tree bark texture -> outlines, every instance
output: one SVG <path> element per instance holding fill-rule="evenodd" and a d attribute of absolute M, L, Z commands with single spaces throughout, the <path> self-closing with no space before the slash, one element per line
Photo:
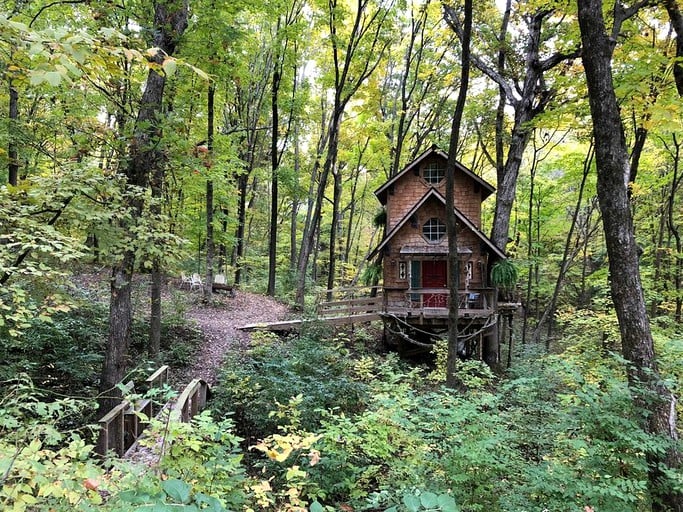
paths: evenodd
<path fill-rule="evenodd" d="M 141 217 L 144 206 L 139 194 L 131 194 L 128 205 L 132 217 L 128 224 L 123 226 L 125 235 L 129 240 L 120 262 L 113 267 L 110 285 L 109 331 L 105 349 L 105 354 L 100 383 L 101 396 L 99 413 L 104 414 L 117 404 L 120 394 L 115 386 L 124 378 L 126 368 L 132 318 L 131 303 L 131 290 L 135 264 L 135 222 Z M 160 115 L 162 111 L 162 102 L 166 78 L 162 71 L 150 68 L 146 82 L 135 124 L 134 134 L 130 142 L 128 163 L 126 169 L 127 185 L 132 188 L 147 188 L 150 174 L 155 167 L 162 164 L 162 155 L 159 146 L 161 136 Z M 154 46 L 159 50 L 150 60 L 160 65 L 165 57 L 173 54 L 177 44 L 187 25 L 188 6 L 185 0 L 168 0 L 155 3 L 154 28 Z"/>
<path fill-rule="evenodd" d="M 683 511 L 683 496 L 664 484 L 660 463 L 676 470 L 680 467 L 681 459 L 677 446 L 675 398 L 663 385 L 659 376 L 640 278 L 638 263 L 638 249 L 636 244 L 628 194 L 628 179 L 630 175 L 629 158 L 612 78 L 611 61 L 614 43 L 607 34 L 602 12 L 602 3 L 594 0 L 578 0 L 578 14 L 582 40 L 584 47 L 582 56 L 587 81 L 590 107 L 594 130 L 596 159 L 598 172 L 597 188 L 609 260 L 611 292 L 620 327 L 623 355 L 630 363 L 627 369 L 629 383 L 633 390 L 637 406 L 648 412 L 646 427 L 650 433 L 672 439 L 671 447 L 665 455 L 650 454 L 650 489 L 653 500 L 653 511 L 672 510 L 678 512 Z M 619 13 L 615 9 L 615 24 L 620 22 Z"/>
<path fill-rule="evenodd" d="M 673 73 L 678 94 L 683 97 L 683 65 L 680 60 L 683 56 L 683 15 L 679 7 L 678 0 L 665 0 L 664 3 L 666 9 L 669 15 L 670 22 L 672 27 L 676 33 L 676 57 L 678 61 L 674 63 Z"/>

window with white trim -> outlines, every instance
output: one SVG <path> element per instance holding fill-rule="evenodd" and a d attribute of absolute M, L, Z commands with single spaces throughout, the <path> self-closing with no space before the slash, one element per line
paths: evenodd
<path fill-rule="evenodd" d="M 425 239 L 431 242 L 438 242 L 445 236 L 446 232 L 446 225 L 440 219 L 436 218 L 430 218 L 423 226 L 422 232 Z"/>
<path fill-rule="evenodd" d="M 445 175 L 445 168 L 443 164 L 439 162 L 432 162 L 428 164 L 423 168 L 422 177 L 427 183 L 435 185 L 440 183 L 444 179 Z"/>

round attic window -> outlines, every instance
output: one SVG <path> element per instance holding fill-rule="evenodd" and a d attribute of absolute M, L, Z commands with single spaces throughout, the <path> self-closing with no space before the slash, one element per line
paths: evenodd
<path fill-rule="evenodd" d="M 442 221 L 437 218 L 430 218 L 423 226 L 422 230 L 424 238 L 430 242 L 438 242 L 445 236 L 446 232 L 446 225 Z"/>

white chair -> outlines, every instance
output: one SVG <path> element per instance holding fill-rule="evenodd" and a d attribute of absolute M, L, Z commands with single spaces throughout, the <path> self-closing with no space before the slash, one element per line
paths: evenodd
<path fill-rule="evenodd" d="M 188 289 L 190 289 L 192 285 L 192 281 L 191 277 L 188 277 L 185 273 L 181 273 L 181 282 L 180 286 L 181 288 L 185 285 L 187 285 Z"/>
<path fill-rule="evenodd" d="M 201 288 L 203 284 L 201 277 L 198 273 L 194 273 L 191 277 L 190 284 L 190 289 L 195 289 L 193 288 L 197 287 Z"/>
<path fill-rule="evenodd" d="M 223 285 L 226 284 L 226 278 L 224 274 L 216 274 L 214 277 L 214 283 Z"/>

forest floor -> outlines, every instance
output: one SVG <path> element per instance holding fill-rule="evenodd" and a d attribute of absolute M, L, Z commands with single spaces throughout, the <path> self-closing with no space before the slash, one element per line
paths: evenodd
<path fill-rule="evenodd" d="M 189 290 L 181 285 L 180 280 L 171 278 L 162 291 L 162 300 L 176 311 L 169 314 L 182 314 L 185 320 L 196 325 L 202 334 L 202 341 L 195 349 L 189 365 L 182 368 L 173 368 L 170 378 L 175 388 L 181 391 L 193 378 L 200 378 L 206 381 L 212 386 L 217 383 L 217 376 L 226 353 L 230 351 L 244 351 L 249 346 L 250 334 L 238 328 L 248 324 L 273 322 L 291 318 L 293 315 L 287 306 L 271 297 L 236 289 L 233 296 L 222 292 L 215 293 L 208 304 L 203 301 L 201 290 Z M 104 267 L 89 266 L 82 269 L 74 276 L 73 281 L 76 287 L 89 292 L 93 298 L 103 303 L 107 303 L 109 299 L 109 270 Z M 133 299 L 136 315 L 144 316 L 148 314 L 150 287 L 150 275 L 136 274 L 134 278 Z"/>
<path fill-rule="evenodd" d="M 187 383 L 194 378 L 201 378 L 213 386 L 217 380 L 217 373 L 226 354 L 230 351 L 243 351 L 248 347 L 250 333 L 239 330 L 240 327 L 248 324 L 273 322 L 285 319 L 290 315 L 288 307 L 271 297 L 243 291 L 236 291 L 234 297 L 224 294 L 215 294 L 211 304 L 204 304 L 199 299 L 199 292 L 186 292 L 198 295 L 197 299 L 193 301 L 185 317 L 196 324 L 203 334 L 203 341 L 197 349 L 193 362 L 185 368 L 178 370 L 173 380 L 182 383 Z"/>

